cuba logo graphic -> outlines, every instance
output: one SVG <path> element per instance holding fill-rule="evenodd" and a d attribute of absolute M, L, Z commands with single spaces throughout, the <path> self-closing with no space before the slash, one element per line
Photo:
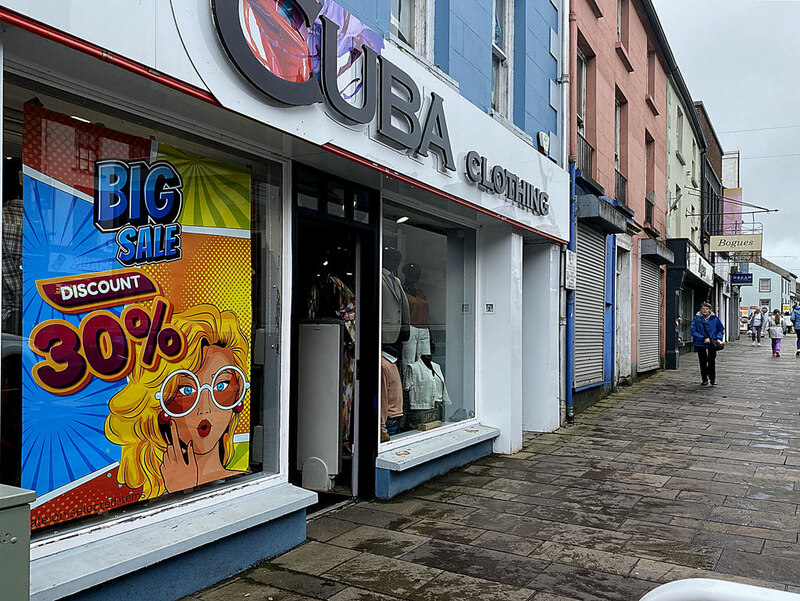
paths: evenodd
<path fill-rule="evenodd" d="M 175 222 L 181 212 L 183 197 L 183 181 L 175 167 L 166 161 L 147 162 L 142 160 L 129 162 L 116 159 L 95 161 L 94 211 L 93 218 L 95 227 L 101 232 L 110 233 L 116 232 L 117 260 L 125 266 L 141 265 L 179 260 L 181 256 L 181 225 Z"/>

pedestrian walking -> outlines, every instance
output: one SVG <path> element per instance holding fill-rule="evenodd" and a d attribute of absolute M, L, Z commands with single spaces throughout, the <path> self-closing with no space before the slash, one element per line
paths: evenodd
<path fill-rule="evenodd" d="M 786 325 L 778 309 L 775 309 L 771 317 L 769 318 L 767 331 L 771 340 L 773 357 L 780 357 L 781 341 L 786 332 Z"/>
<path fill-rule="evenodd" d="M 796 357 L 800 357 L 800 300 L 795 305 L 792 312 L 790 316 L 790 320 L 792 321 L 797 338 L 796 351 Z"/>
<path fill-rule="evenodd" d="M 701 385 L 707 385 L 710 381 L 711 386 L 716 386 L 715 362 L 718 348 L 722 348 L 724 336 L 724 327 L 722 323 L 712 310 L 711 303 L 703 302 L 699 311 L 694 317 L 691 324 L 692 344 L 698 355 L 701 375 Z"/>
<path fill-rule="evenodd" d="M 762 328 L 766 319 L 760 310 L 755 310 L 751 316 L 749 325 L 750 325 L 752 341 L 752 346 L 761 345 L 761 338 Z"/>
<path fill-rule="evenodd" d="M 788 334 L 793 333 L 793 323 L 791 320 L 790 313 L 789 311 L 785 311 L 782 318 L 786 326 L 786 333 Z"/>

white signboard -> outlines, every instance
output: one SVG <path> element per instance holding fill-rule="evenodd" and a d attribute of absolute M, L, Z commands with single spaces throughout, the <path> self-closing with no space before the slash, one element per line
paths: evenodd
<path fill-rule="evenodd" d="M 707 261 L 696 251 L 690 250 L 688 256 L 688 267 L 689 271 L 709 286 L 713 286 L 714 282 L 714 267 Z"/>
<path fill-rule="evenodd" d="M 577 288 L 577 253 L 567 249 L 565 259 L 565 289 L 574 290 Z"/>
<path fill-rule="evenodd" d="M 710 243 L 710 248 L 711 252 L 754 252 L 762 250 L 763 234 L 743 234 L 737 235 L 711 236 Z"/>

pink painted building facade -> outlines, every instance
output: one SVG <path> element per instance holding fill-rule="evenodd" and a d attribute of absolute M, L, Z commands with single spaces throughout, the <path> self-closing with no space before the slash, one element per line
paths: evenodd
<path fill-rule="evenodd" d="M 578 258 L 578 287 L 575 294 L 574 389 L 579 395 L 587 384 L 582 379 L 584 360 L 589 360 L 588 348 L 600 349 L 600 341 L 587 342 L 585 306 L 598 291 L 599 279 L 590 272 L 601 268 L 596 261 L 581 260 L 581 254 L 599 248 L 599 240 L 605 239 L 605 260 L 603 341 L 605 368 L 602 380 L 606 387 L 662 366 L 664 353 L 664 309 L 665 287 L 664 265 L 672 262 L 672 254 L 665 246 L 667 202 L 666 158 L 667 154 L 667 68 L 675 62 L 650 0 L 575 0 L 570 30 L 571 92 L 570 161 L 575 163 L 576 247 Z"/>

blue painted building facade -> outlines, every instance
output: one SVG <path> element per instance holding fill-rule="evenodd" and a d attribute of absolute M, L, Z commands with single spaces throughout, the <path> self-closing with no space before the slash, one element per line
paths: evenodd
<path fill-rule="evenodd" d="M 563 134 L 559 130 L 559 59 L 561 44 L 559 0 L 513 0 L 513 31 L 511 123 L 534 140 L 539 131 L 550 135 L 550 157 L 559 157 Z M 485 112 L 490 113 L 493 83 L 492 64 L 493 0 L 431 0 L 433 7 L 426 7 L 433 21 L 433 39 L 424 52 L 417 52 L 418 57 L 440 70 L 457 84 L 461 95 Z M 385 35 L 390 31 L 391 13 L 391 0 L 341 0 L 341 5 L 366 24 Z M 425 3 L 417 1 L 417 6 L 422 8 Z"/>

